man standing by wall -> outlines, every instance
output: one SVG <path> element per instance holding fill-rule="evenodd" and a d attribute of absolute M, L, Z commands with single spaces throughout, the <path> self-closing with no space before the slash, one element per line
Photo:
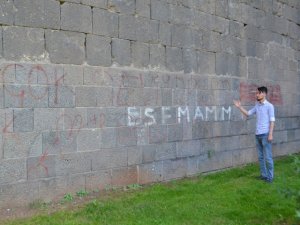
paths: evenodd
<path fill-rule="evenodd" d="M 254 107 L 248 111 L 243 108 L 240 101 L 236 100 L 233 101 L 235 106 L 247 117 L 256 114 L 256 146 L 258 154 L 258 158 L 260 166 L 260 179 L 264 180 L 270 183 L 273 181 L 274 175 L 274 166 L 272 156 L 272 145 L 274 124 L 275 120 L 274 107 L 271 103 L 266 100 L 267 91 L 267 87 L 261 86 L 263 87 L 258 87 L 256 93 L 256 97 L 257 101 Z"/>

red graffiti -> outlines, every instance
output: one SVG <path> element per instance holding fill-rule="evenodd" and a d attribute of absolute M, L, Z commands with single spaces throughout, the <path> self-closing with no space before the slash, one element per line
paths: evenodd
<path fill-rule="evenodd" d="M 240 85 L 240 100 L 244 103 L 252 103 L 256 101 L 256 94 L 255 96 L 256 91 L 259 86 L 259 85 L 251 83 L 252 84 L 241 82 Z M 268 99 L 272 104 L 277 105 L 281 105 L 283 104 L 282 100 L 281 89 L 279 85 L 266 85 L 268 89 Z"/>

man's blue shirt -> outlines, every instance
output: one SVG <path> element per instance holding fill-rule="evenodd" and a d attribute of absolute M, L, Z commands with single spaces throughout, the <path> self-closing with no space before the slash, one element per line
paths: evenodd
<path fill-rule="evenodd" d="M 274 107 L 271 103 L 266 100 L 262 103 L 256 102 L 255 106 L 247 112 L 249 116 L 256 114 L 256 130 L 255 134 L 257 135 L 269 133 L 270 123 L 270 122 L 275 121 L 275 118 Z"/>

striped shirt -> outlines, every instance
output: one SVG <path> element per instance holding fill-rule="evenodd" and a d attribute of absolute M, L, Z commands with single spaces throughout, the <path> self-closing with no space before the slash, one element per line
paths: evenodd
<path fill-rule="evenodd" d="M 271 103 L 266 100 L 262 103 L 256 102 L 255 106 L 247 112 L 249 116 L 256 114 L 256 131 L 255 133 L 256 135 L 265 134 L 269 133 L 270 123 L 271 121 L 275 121 L 275 118 L 274 107 Z"/>

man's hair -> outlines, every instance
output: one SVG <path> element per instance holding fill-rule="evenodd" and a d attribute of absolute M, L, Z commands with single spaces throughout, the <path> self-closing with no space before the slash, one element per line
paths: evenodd
<path fill-rule="evenodd" d="M 267 87 L 263 86 L 259 87 L 257 89 L 259 93 L 263 93 L 267 94 L 268 90 L 267 91 Z"/>

